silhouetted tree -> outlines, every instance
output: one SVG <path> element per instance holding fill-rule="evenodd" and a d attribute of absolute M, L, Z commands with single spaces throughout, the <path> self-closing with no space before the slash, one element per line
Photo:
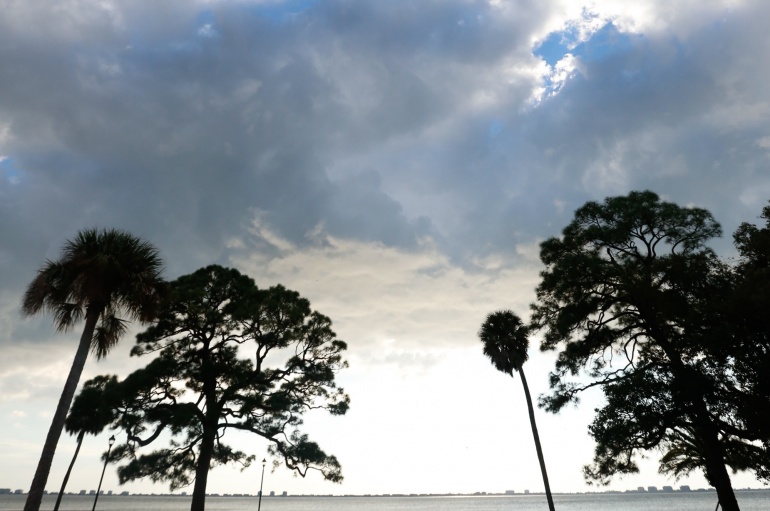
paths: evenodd
<path fill-rule="evenodd" d="M 327 454 L 299 430 L 303 413 L 311 409 L 323 409 L 340 416 L 348 410 L 349 397 L 335 385 L 335 376 L 346 364 L 341 355 L 347 345 L 335 337 L 329 318 L 311 310 L 309 302 L 293 291 L 277 286 L 264 290 L 258 289 L 253 280 L 234 269 L 210 266 L 172 282 L 170 296 L 156 323 L 138 336 L 132 355 L 158 354 L 155 359 L 120 382 L 120 399 L 113 405 L 117 417 L 111 427 L 127 432 L 127 443 L 115 446 L 113 459 L 128 461 L 117 470 L 121 483 L 143 477 L 169 482 L 172 489 L 194 482 L 191 510 L 204 510 L 208 471 L 214 466 L 233 462 L 248 466 L 254 457 L 223 444 L 223 433 L 232 429 L 254 433 L 269 441 L 269 452 L 303 477 L 311 469 L 320 471 L 325 479 L 335 482 L 342 481 L 340 465 L 335 457 Z M 143 455 L 136 450 L 155 441 L 164 430 L 172 436 L 170 446 Z M 285 360 L 282 366 L 271 367 L 269 361 Z M 252 358 L 241 358 L 248 351 Z"/>
<path fill-rule="evenodd" d="M 513 377 L 514 371 L 518 372 L 522 383 L 527 404 L 529 417 L 548 503 L 550 511 L 554 511 L 554 505 L 534 414 L 534 410 L 527 382 L 522 368 L 528 357 L 529 338 L 528 338 L 529 330 L 511 310 L 495 311 L 488 315 L 481 327 L 478 334 L 483 344 L 483 353 L 489 358 L 496 369 Z"/>
<path fill-rule="evenodd" d="M 703 442 L 695 435 L 694 422 L 690 414 L 683 413 L 675 401 L 671 386 L 671 379 L 665 370 L 650 368 L 603 387 L 607 404 L 599 409 L 589 428 L 591 435 L 597 442 L 593 463 L 584 469 L 587 479 L 607 484 L 611 476 L 617 473 L 637 472 L 634 456 L 637 452 L 659 449 L 663 454 L 659 462 L 659 471 L 677 478 L 705 466 Z M 767 450 L 763 447 L 720 429 L 719 440 L 724 451 L 725 463 L 733 472 L 752 470 L 760 477 L 770 462 Z M 712 413 L 725 408 L 725 403 L 717 403 L 712 395 L 708 400 Z M 726 412 L 722 419 L 729 420 L 730 412 Z"/>
<path fill-rule="evenodd" d="M 740 391 L 740 399 L 736 400 L 739 416 L 749 435 L 745 437 L 764 442 L 765 447 L 770 451 L 770 379 L 767 375 L 770 363 L 770 276 L 770 206 L 766 206 L 760 217 L 766 224 L 761 227 L 745 222 L 734 233 L 734 242 L 740 256 L 734 272 L 736 284 L 728 301 L 729 309 L 727 316 L 718 319 L 730 327 L 727 333 L 731 342 L 717 355 L 724 364 L 724 371 L 732 374 Z M 764 477 L 770 480 L 770 468 Z"/>
<path fill-rule="evenodd" d="M 90 229 L 79 232 L 75 238 L 65 243 L 61 256 L 57 261 L 47 261 L 27 288 L 23 300 L 22 311 L 24 315 L 33 315 L 43 311 L 52 312 L 57 330 L 68 332 L 80 319 L 84 319 L 84 325 L 75 357 L 51 423 L 25 505 L 24 511 L 38 511 L 40 506 L 58 441 L 64 428 L 65 420 L 90 349 L 100 358 L 104 357 L 126 330 L 126 321 L 118 315 L 146 323 L 154 318 L 163 288 L 161 276 L 162 262 L 155 247 L 124 231 Z"/>
<path fill-rule="evenodd" d="M 726 452 L 720 434 L 730 432 L 738 418 L 728 396 L 729 377 L 714 358 L 718 341 L 714 331 L 720 309 L 716 303 L 730 293 L 730 271 L 705 244 L 713 237 L 722 234 L 719 225 L 705 209 L 685 208 L 659 200 L 657 194 L 647 191 L 606 199 L 603 204 L 590 202 L 578 209 L 572 222 L 563 231 L 561 238 L 551 238 L 541 244 L 541 259 L 546 266 L 534 306 L 533 322 L 546 332 L 540 349 L 559 351 L 555 372 L 551 376 L 552 394 L 541 401 L 546 408 L 555 412 L 576 398 L 586 388 L 601 386 L 608 401 L 590 430 L 598 444 L 594 467 L 586 470 L 587 477 L 600 479 L 613 473 L 636 471 L 633 455 L 670 439 L 665 432 L 685 421 L 702 449 L 702 465 L 706 478 L 715 487 L 724 511 L 739 511 L 726 466 Z M 569 380 L 585 367 L 590 383 Z M 625 406 L 631 414 L 617 415 Z"/>

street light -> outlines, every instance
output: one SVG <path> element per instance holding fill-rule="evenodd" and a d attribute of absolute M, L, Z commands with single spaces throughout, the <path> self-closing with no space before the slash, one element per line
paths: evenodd
<path fill-rule="evenodd" d="M 262 474 L 261 478 L 259 494 L 258 507 L 258 511 L 260 511 L 261 507 L 261 503 L 262 493 L 264 478 L 264 472 L 266 463 L 266 459 L 262 459 Z"/>
<path fill-rule="evenodd" d="M 115 438 L 113 434 L 109 439 L 107 456 L 106 455 L 102 473 L 100 479 L 98 487 L 96 493 L 93 506 L 91 511 L 95 511 L 96 505 L 99 495 L 104 475 L 109 459 L 111 448 L 115 442 Z"/>

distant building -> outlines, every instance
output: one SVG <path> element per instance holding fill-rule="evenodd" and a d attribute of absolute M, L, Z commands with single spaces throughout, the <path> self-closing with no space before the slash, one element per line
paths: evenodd
<path fill-rule="evenodd" d="M 641 486 L 640 485 L 637 489 L 638 492 L 646 492 L 645 488 Z"/>
<path fill-rule="evenodd" d="M 111 490 L 110 489 L 107 493 L 108 497 L 109 496 L 113 495 L 113 491 Z"/>
<path fill-rule="evenodd" d="M 514 495 L 515 493 L 515 491 L 513 490 L 506 490 L 505 493 L 507 495 Z"/>
<path fill-rule="evenodd" d="M 647 491 L 651 493 L 659 492 L 656 486 L 648 486 Z"/>
<path fill-rule="evenodd" d="M 86 490 L 80 490 L 79 495 L 86 495 L 87 491 L 86 493 Z"/>
<path fill-rule="evenodd" d="M 672 486 L 663 486 L 662 491 L 665 492 L 673 492 L 674 490 Z"/>
<path fill-rule="evenodd" d="M 527 489 L 525 489 L 524 492 L 524 494 L 528 494 L 531 492 Z"/>
<path fill-rule="evenodd" d="M 23 490 L 19 489 L 18 489 L 16 490 L 15 490 L 14 494 L 20 495 L 23 494 Z"/>
<path fill-rule="evenodd" d="M 283 491 L 281 496 L 283 497 L 287 497 L 288 496 L 287 491 Z"/>
<path fill-rule="evenodd" d="M 691 490 L 690 486 L 686 485 L 682 485 L 681 487 L 680 485 L 680 491 L 683 492 L 690 492 Z"/>
<path fill-rule="evenodd" d="M 275 492 L 274 491 L 270 491 L 269 495 L 270 497 L 274 497 L 275 496 Z"/>
<path fill-rule="evenodd" d="M 124 491 L 120 493 L 120 496 L 129 496 L 129 492 L 128 491 Z"/>
<path fill-rule="evenodd" d="M 96 495 L 96 491 L 95 490 L 91 490 L 87 493 L 90 495 Z"/>
<path fill-rule="evenodd" d="M 12 492 L 10 488 L 0 488 L 0 494 L 11 494 Z"/>

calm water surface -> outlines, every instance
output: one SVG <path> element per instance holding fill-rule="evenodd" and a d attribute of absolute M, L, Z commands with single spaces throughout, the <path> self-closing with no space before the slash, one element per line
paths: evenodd
<path fill-rule="evenodd" d="M 540 511 L 547 510 L 546 498 L 541 495 L 518 495 L 512 496 L 456 497 L 263 497 L 261 511 L 504 511 Z M 716 505 L 716 494 L 712 492 L 694 493 L 555 495 L 554 500 L 557 511 L 713 511 Z M 101 511 L 185 511 L 189 509 L 190 497 L 155 496 L 100 496 L 97 507 Z M 206 504 L 207 511 L 257 511 L 257 498 L 221 497 L 208 497 Z M 741 511 L 770 511 L 770 491 L 737 492 Z M 91 511 L 94 497 L 81 496 L 65 496 L 59 511 Z M 0 511 L 22 511 L 26 496 L 10 495 L 0 495 Z M 55 502 L 55 496 L 45 496 L 41 510 L 52 510 Z"/>

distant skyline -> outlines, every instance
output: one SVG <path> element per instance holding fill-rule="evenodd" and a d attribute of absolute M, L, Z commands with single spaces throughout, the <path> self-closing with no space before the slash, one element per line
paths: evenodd
<path fill-rule="evenodd" d="M 349 494 L 333 493 L 323 494 L 290 494 L 285 491 L 275 491 L 265 492 L 263 498 L 271 497 L 275 498 L 286 497 L 414 497 L 437 496 L 486 496 L 519 495 L 545 495 L 545 493 L 526 489 L 522 491 L 508 490 L 501 492 L 491 492 L 481 491 L 465 493 L 417 493 Z M 673 487 L 668 484 L 660 488 L 653 486 L 645 487 L 641 486 L 634 489 L 618 490 L 589 490 L 582 492 L 555 492 L 554 495 L 588 494 L 646 493 L 661 493 L 682 492 L 686 493 L 715 492 L 714 488 L 691 488 L 687 485 Z M 128 491 L 101 490 L 100 495 L 117 497 L 136 496 L 167 496 L 186 497 L 191 496 L 189 492 L 181 490 L 174 492 L 146 493 L 132 493 Z M 258 497 L 260 492 L 255 493 L 206 493 L 211 497 Z M 66 491 L 64 495 L 77 496 L 95 496 L 96 490 L 82 490 L 76 491 Z M 24 490 L 18 489 L 14 490 L 0 487 L 0 494 L 27 494 Z M 765 486 L 760 488 L 736 488 L 735 491 L 769 491 Z M 59 492 L 45 492 L 56 496 Z"/>
<path fill-rule="evenodd" d="M 92 226 L 122 228 L 157 245 L 165 261 L 168 280 L 213 263 L 236 267 L 264 287 L 280 283 L 310 299 L 312 307 L 331 318 L 338 336 L 347 342 L 349 367 L 338 378 L 352 400 L 347 416 L 308 415 L 304 430 L 340 461 L 345 479 L 340 486 L 325 482 L 315 473 L 300 479 L 283 467 L 265 474 L 265 490 L 297 494 L 465 493 L 543 491 L 520 383 L 496 371 L 482 354 L 477 332 L 487 313 L 508 307 L 527 319 L 539 273 L 538 243 L 559 233 L 584 202 L 649 188 L 671 202 L 708 208 L 723 226 L 724 237 L 711 244 L 724 257 L 734 256 L 730 234 L 743 221 L 755 222 L 770 197 L 770 2 L 759 0 L 664 1 L 470 0 L 415 2 L 367 0 L 68 0 L 9 0 L 0 13 L 0 443 L 0 486 L 27 491 L 77 342 L 77 332 L 55 333 L 51 317 L 21 318 L 21 296 L 38 268 L 80 229 Z M 553 492 L 604 491 L 583 482 L 581 468 L 594 454 L 587 426 L 602 395 L 595 392 L 558 416 L 535 411 Z M 67 489 L 95 488 L 110 432 L 86 437 Z M 256 493 L 262 466 L 215 468 L 209 479 L 209 493 Z M 130 356 L 135 327 L 104 361 L 89 360 L 82 380 L 107 372 L 124 376 L 147 362 Z M 610 489 L 673 485 L 708 486 L 699 472 L 675 482 L 657 473 L 657 453 L 651 453 L 640 474 L 612 480 Z M 538 352 L 536 334 L 525 370 L 533 397 L 546 392 L 555 354 Z M 75 446 L 74 437 L 62 436 L 46 490 L 57 491 Z M 114 467 L 108 467 L 103 488 L 134 493 L 166 493 L 169 486 L 145 481 L 118 486 Z M 266 442 L 230 433 L 227 439 L 261 459 L 267 455 Z M 763 486 L 745 472 L 732 477 L 735 488 Z"/>

